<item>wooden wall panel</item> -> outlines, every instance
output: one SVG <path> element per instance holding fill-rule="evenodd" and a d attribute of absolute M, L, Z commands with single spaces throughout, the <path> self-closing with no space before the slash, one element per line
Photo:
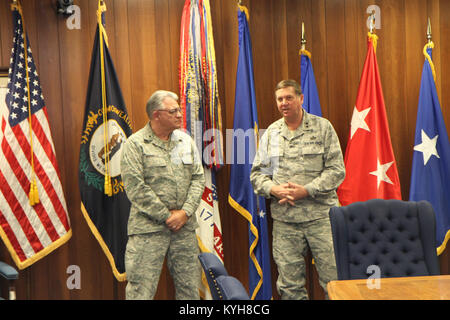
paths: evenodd
<path fill-rule="evenodd" d="M 446 75 L 450 73 L 450 45 L 444 35 L 450 34 L 450 2 L 445 0 L 277 0 L 243 0 L 250 13 L 250 29 L 253 49 L 255 85 L 260 127 L 264 129 L 279 117 L 274 100 L 273 86 L 285 77 L 300 80 L 300 44 L 301 22 L 305 23 L 307 48 L 311 53 L 323 114 L 335 126 L 344 152 L 347 143 L 351 119 L 362 69 L 367 50 L 366 8 L 374 3 L 381 8 L 381 29 L 375 31 L 379 37 L 377 55 L 392 141 L 401 180 L 403 199 L 409 198 L 409 185 L 420 78 L 424 61 L 422 49 L 426 41 L 426 19 L 431 18 L 435 47 L 433 55 L 437 73 L 437 87 L 446 124 L 450 129 L 450 81 Z M 92 47 L 96 25 L 96 1 L 83 0 L 75 1 L 81 10 L 81 30 L 68 30 L 65 17 L 56 15 L 54 0 L 22 0 L 27 27 L 46 102 L 73 231 L 72 239 L 47 257 L 21 272 L 17 286 L 19 299 L 124 299 L 125 284 L 114 280 L 107 260 L 81 214 L 78 184 L 78 155 Z M 107 0 L 106 26 L 110 49 L 134 131 L 146 124 L 145 103 L 155 89 L 165 89 L 178 92 L 178 70 L 180 23 L 184 0 Z M 238 54 L 237 2 L 228 0 L 212 0 L 211 5 L 218 74 L 219 93 L 222 109 L 224 139 L 227 131 L 233 127 L 235 85 Z M 227 163 L 217 174 L 217 181 L 225 260 L 228 271 L 248 286 L 248 229 L 246 220 L 228 205 L 229 167 Z M 12 40 L 10 1 L 0 1 L 0 67 L 8 67 Z M 173 283 L 165 265 L 157 291 L 156 299 L 172 299 L 174 295 Z M 81 290 L 69 290 L 66 286 L 68 265 L 78 265 L 81 269 Z M 308 288 L 314 298 L 324 298 L 314 268 L 308 266 Z M 449 273 L 450 256 L 447 251 L 440 257 L 442 273 Z M 279 298 L 275 290 L 277 271 L 272 260 L 272 281 L 275 299 Z M 12 262 L 6 249 L 0 245 L 0 259 Z M 269 216 L 270 239 L 272 221 Z"/>
<path fill-rule="evenodd" d="M 408 130 L 405 121 L 394 121 L 404 117 L 405 105 L 404 86 L 406 74 L 405 69 L 406 53 L 405 49 L 406 41 L 401 39 L 400 35 L 405 35 L 405 14 L 397 14 L 405 12 L 404 1 L 384 1 L 380 7 L 382 12 L 382 24 L 381 28 L 377 33 L 379 37 L 378 41 L 377 56 L 381 81 L 383 89 L 387 118 L 391 137 L 406 138 L 403 134 Z M 404 139 L 391 139 L 393 148 L 397 163 L 402 191 L 403 198 L 410 196 L 405 191 L 407 177 L 404 169 L 407 165 L 411 166 L 409 159 L 411 152 L 399 154 L 399 150 L 405 142 Z"/>
<path fill-rule="evenodd" d="M 435 47 L 433 57 L 435 64 L 438 82 L 437 83 L 441 106 L 447 130 L 448 133 L 450 129 L 450 79 L 448 76 L 450 73 L 450 44 L 445 35 L 448 35 L 450 31 L 450 2 L 443 0 L 432 0 L 431 5 L 432 11 L 430 15 L 433 19 L 433 38 L 435 42 Z M 449 251 L 450 244 L 448 244 L 446 249 L 441 258 L 441 270 L 445 270 L 447 274 L 450 273 L 450 256 Z"/>

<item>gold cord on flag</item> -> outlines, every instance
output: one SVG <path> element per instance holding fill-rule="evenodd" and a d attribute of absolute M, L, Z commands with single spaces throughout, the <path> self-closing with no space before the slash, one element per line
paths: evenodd
<path fill-rule="evenodd" d="M 102 111 L 103 117 L 104 139 L 104 153 L 105 157 L 104 161 L 105 167 L 105 172 L 104 193 L 109 196 L 112 196 L 112 191 L 111 178 L 109 170 L 110 164 L 109 154 L 108 131 L 108 126 L 106 92 L 105 74 L 104 65 L 104 57 L 103 44 L 105 40 L 104 38 L 105 34 L 104 29 L 102 22 L 102 13 L 106 10 L 106 6 L 102 0 L 98 0 L 98 8 L 97 12 L 99 32 L 100 59 L 101 67 L 101 74 L 102 96 Z"/>
<path fill-rule="evenodd" d="M 241 5 L 241 1 L 239 1 L 238 6 L 238 7 L 241 11 L 245 13 L 246 16 L 248 21 L 250 20 L 249 16 L 249 12 L 247 8 L 247 7 Z"/>
<path fill-rule="evenodd" d="M 435 82 L 436 82 L 436 76 L 434 64 L 430 56 L 427 51 L 428 47 L 429 48 L 433 49 L 434 47 L 434 43 L 431 41 L 425 45 L 423 49 L 423 53 L 425 57 L 428 61 L 430 65 L 433 77 Z"/>
<path fill-rule="evenodd" d="M 28 113 L 29 130 L 30 148 L 30 154 L 31 170 L 30 179 L 29 202 L 32 207 L 40 202 L 37 185 L 36 178 L 34 163 L 33 139 L 32 120 L 30 96 L 29 74 L 28 67 L 28 49 L 26 32 L 25 23 L 23 17 L 21 5 L 18 1 L 14 1 L 11 5 L 11 10 L 17 10 L 21 17 L 22 31 L 22 36 L 24 40 L 24 56 L 26 76 L 27 93 Z"/>
<path fill-rule="evenodd" d="M 371 41 L 373 45 L 375 53 L 376 53 L 377 45 L 378 36 L 376 34 L 369 32 L 368 31 L 368 35 L 369 41 Z"/>
<path fill-rule="evenodd" d="M 299 55 L 305 55 L 309 57 L 311 60 L 311 54 L 308 50 L 304 49 L 302 49 L 299 51 Z"/>

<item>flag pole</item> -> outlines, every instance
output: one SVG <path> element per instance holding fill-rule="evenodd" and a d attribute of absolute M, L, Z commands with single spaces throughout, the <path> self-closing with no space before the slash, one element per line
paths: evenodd
<path fill-rule="evenodd" d="M 436 74 L 434 64 L 430 56 L 427 51 L 428 48 L 434 49 L 434 44 L 432 40 L 432 35 L 430 18 L 428 18 L 427 33 L 427 43 L 424 47 L 423 49 L 423 53 L 425 57 L 428 61 L 429 62 L 433 77 L 433 78 L 436 83 Z"/>
<path fill-rule="evenodd" d="M 428 18 L 427 33 L 427 41 L 429 45 L 432 41 L 432 37 L 431 24 L 429 16 Z"/>
<path fill-rule="evenodd" d="M 375 11 L 373 11 L 370 17 L 370 24 L 369 22 L 370 32 L 372 34 L 374 34 L 375 25 L 374 21 L 375 23 Z"/>
<path fill-rule="evenodd" d="M 302 22 L 301 33 L 301 42 L 300 40 L 301 48 L 299 52 L 300 57 L 302 54 L 305 55 L 307 55 L 311 60 L 311 54 L 310 52 L 306 50 L 306 45 L 307 41 L 305 37 L 304 22 Z"/>
<path fill-rule="evenodd" d="M 301 31 L 301 50 L 305 50 L 307 41 L 306 42 L 304 27 L 304 22 L 302 22 Z"/>
<path fill-rule="evenodd" d="M 12 11 L 16 10 L 19 14 L 21 18 L 22 22 L 22 35 L 24 44 L 23 44 L 25 60 L 25 75 L 27 92 L 28 116 L 29 127 L 30 149 L 30 161 L 31 165 L 30 182 L 30 187 L 28 196 L 30 207 L 40 203 L 39 194 L 36 179 L 36 174 L 34 161 L 33 140 L 33 127 L 31 108 L 31 104 L 29 84 L 30 80 L 29 76 L 28 57 L 28 39 L 27 39 L 25 23 L 22 10 L 21 3 L 16 0 L 14 0 L 10 7 Z"/>

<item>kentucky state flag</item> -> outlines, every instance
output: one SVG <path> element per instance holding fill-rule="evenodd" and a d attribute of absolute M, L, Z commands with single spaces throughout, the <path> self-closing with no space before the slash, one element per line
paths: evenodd
<path fill-rule="evenodd" d="M 434 76 L 434 67 L 431 57 L 433 44 L 432 42 L 424 47 L 425 60 L 423 68 L 419 98 L 415 137 L 410 192 L 410 201 L 428 200 L 432 205 L 436 216 L 436 240 L 438 255 L 444 251 L 447 241 L 450 236 L 450 145 L 438 98 Z"/>
<path fill-rule="evenodd" d="M 128 117 L 124 101 L 106 41 L 106 34 L 102 20 L 106 8 L 103 4 L 99 9 L 99 19 L 94 41 L 84 119 L 80 150 L 79 175 L 79 185 L 81 196 L 81 210 L 92 232 L 100 244 L 110 263 L 115 277 L 119 281 L 126 280 L 124 261 L 124 257 L 127 240 L 127 224 L 129 215 L 130 203 L 125 193 L 121 176 L 120 165 L 120 157 L 123 145 L 132 132 L 130 120 Z"/>
<path fill-rule="evenodd" d="M 236 82 L 236 88 L 234 118 L 233 154 L 233 162 L 231 166 L 229 200 L 231 206 L 248 220 L 249 224 L 249 292 L 252 300 L 270 300 L 272 297 L 270 255 L 268 243 L 267 220 L 265 200 L 262 196 L 256 196 L 250 181 L 250 173 L 253 161 L 253 157 L 256 152 L 258 135 L 258 123 L 253 74 L 252 49 L 245 7 L 239 7 L 238 12 L 239 36 L 239 52 Z"/>

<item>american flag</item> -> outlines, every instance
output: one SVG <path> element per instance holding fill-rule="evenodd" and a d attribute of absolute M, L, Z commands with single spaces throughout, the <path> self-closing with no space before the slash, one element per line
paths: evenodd
<path fill-rule="evenodd" d="M 14 33 L 7 88 L 0 88 L 0 111 L 1 119 L 0 142 L 1 146 L 0 163 L 0 234 L 19 269 L 27 267 L 48 254 L 68 240 L 72 234 L 65 200 L 59 175 L 59 171 L 49 125 L 47 112 L 29 42 L 24 29 L 20 6 L 16 5 L 13 11 Z M 31 205 L 29 199 L 30 185 L 34 178 L 36 182 L 39 199 L 38 203 Z"/>

